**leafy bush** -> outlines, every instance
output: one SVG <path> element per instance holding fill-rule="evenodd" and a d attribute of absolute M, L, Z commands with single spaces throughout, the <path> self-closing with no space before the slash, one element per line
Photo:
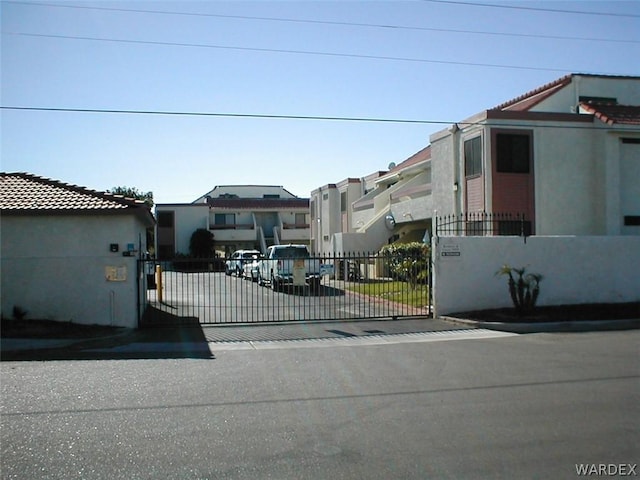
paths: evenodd
<path fill-rule="evenodd" d="M 429 273 L 430 257 L 430 249 L 429 245 L 418 242 L 385 245 L 380 251 L 380 254 L 387 262 L 392 277 L 399 280 L 406 281 L 414 288 L 419 284 L 423 284 L 427 282 Z"/>

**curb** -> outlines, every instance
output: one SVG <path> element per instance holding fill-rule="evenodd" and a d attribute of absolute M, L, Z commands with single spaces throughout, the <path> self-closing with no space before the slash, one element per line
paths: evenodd
<path fill-rule="evenodd" d="M 455 317 L 443 316 L 439 316 L 440 319 L 453 323 L 466 325 L 480 328 L 521 334 L 532 333 L 583 332 L 640 329 L 640 319 L 600 320 L 556 322 L 518 323 L 495 322 L 479 321 Z"/>

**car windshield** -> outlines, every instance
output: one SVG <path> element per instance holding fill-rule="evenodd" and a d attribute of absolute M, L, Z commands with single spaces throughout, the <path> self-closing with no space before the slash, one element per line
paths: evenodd
<path fill-rule="evenodd" d="M 275 258 L 308 258 L 309 256 L 308 251 L 303 247 L 288 247 L 284 248 L 275 250 L 274 255 Z"/>
<path fill-rule="evenodd" d="M 248 259 L 257 258 L 259 254 L 256 252 L 246 252 L 241 256 L 245 259 Z"/>

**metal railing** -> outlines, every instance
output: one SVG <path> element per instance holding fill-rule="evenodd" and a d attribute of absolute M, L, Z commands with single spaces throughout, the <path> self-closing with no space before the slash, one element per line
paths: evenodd
<path fill-rule="evenodd" d="M 526 237 L 532 235 L 532 226 L 530 221 L 526 220 L 525 215 L 520 213 L 499 213 L 477 212 L 464 213 L 435 217 L 435 228 L 436 236 L 478 236 L 511 235 Z"/>
<path fill-rule="evenodd" d="M 140 325 L 173 324 L 243 324 L 269 322 L 321 321 L 431 316 L 431 275 L 429 258 L 403 258 L 404 269 L 397 269 L 398 261 L 376 253 L 348 253 L 346 254 L 315 256 L 309 260 L 320 264 L 321 280 L 318 286 L 314 281 L 299 285 L 276 285 L 276 289 L 247 266 L 242 276 L 225 273 L 223 259 L 178 259 L 170 261 L 140 260 L 139 266 L 143 283 L 139 303 Z"/>

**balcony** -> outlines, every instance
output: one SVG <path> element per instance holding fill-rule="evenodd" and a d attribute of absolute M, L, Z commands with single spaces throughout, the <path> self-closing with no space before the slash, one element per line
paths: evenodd
<path fill-rule="evenodd" d="M 310 229 L 310 225 L 306 223 L 300 224 L 283 223 L 280 232 L 280 241 L 283 243 L 289 243 L 300 242 L 304 241 L 306 243 L 309 241 L 311 233 Z"/>
<path fill-rule="evenodd" d="M 257 234 L 253 223 L 249 224 L 209 224 L 209 230 L 214 234 L 214 240 L 220 242 L 247 241 L 255 241 L 257 238 Z"/>

